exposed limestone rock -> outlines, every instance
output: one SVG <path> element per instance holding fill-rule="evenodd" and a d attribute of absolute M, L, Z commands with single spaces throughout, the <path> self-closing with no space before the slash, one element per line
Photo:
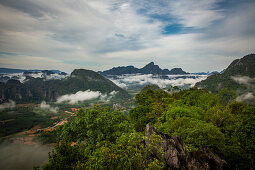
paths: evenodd
<path fill-rule="evenodd" d="M 182 170 L 214 170 L 229 169 L 226 162 L 208 151 L 200 151 L 188 152 L 184 143 L 179 136 L 169 136 L 165 134 L 160 134 L 157 129 L 147 124 L 146 126 L 145 135 L 148 139 L 151 135 L 160 135 L 162 138 L 162 143 L 158 144 L 157 149 L 157 150 L 161 149 L 164 153 L 164 158 L 167 164 L 171 169 Z M 150 140 L 146 140 L 144 145 L 148 146 L 150 144 Z M 156 151 L 152 153 L 152 154 L 156 156 L 160 154 Z"/>

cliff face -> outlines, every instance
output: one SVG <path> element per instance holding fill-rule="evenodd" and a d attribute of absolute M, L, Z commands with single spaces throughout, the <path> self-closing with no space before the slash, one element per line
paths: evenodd
<path fill-rule="evenodd" d="M 154 156 L 161 155 L 158 153 L 160 149 L 164 154 L 164 158 L 167 164 L 171 169 L 178 170 L 187 170 L 185 169 L 192 170 L 218 170 L 229 169 L 226 162 L 208 151 L 200 151 L 188 152 L 184 143 L 179 136 L 169 136 L 164 134 L 160 134 L 157 129 L 147 124 L 145 132 L 145 135 L 148 139 L 151 135 L 160 135 L 162 138 L 163 142 L 157 145 L 157 150 L 152 153 Z M 148 140 L 146 140 L 144 145 L 148 146 L 151 142 Z"/>
<path fill-rule="evenodd" d="M 8 83 L 0 83 L 0 104 L 3 101 L 7 101 L 9 99 L 16 100 L 20 100 L 27 101 L 29 97 L 33 96 L 32 95 L 30 89 L 25 86 L 25 85 L 21 83 L 17 80 L 10 80 L 6 82 Z"/>

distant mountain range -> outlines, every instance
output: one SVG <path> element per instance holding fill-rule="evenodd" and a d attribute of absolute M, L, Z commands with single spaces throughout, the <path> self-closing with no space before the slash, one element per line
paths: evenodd
<path fill-rule="evenodd" d="M 0 74 L 0 82 L 4 82 L 4 83 L 11 79 L 18 80 L 22 82 L 32 78 L 42 78 L 47 80 L 52 79 L 61 79 L 67 76 L 67 73 L 59 71 L 60 70 L 28 70 L 12 69 L 0 68 L 0 71 L 2 71 Z M 23 71 L 25 72 L 20 72 Z"/>
<path fill-rule="evenodd" d="M 57 74 L 62 73 L 62 71 L 56 70 L 36 70 L 38 69 L 30 70 L 20 69 L 6 68 L 0 68 L 0 73 L 10 74 L 15 73 L 31 72 L 38 72 L 47 71 L 52 72 Z"/>
<path fill-rule="evenodd" d="M 114 91 L 117 92 L 115 98 L 126 98 L 130 97 L 127 92 L 116 85 L 111 81 L 107 79 L 101 75 L 95 72 L 90 70 L 80 69 L 75 69 L 71 74 L 71 75 L 66 77 L 62 79 L 51 79 L 47 80 L 44 78 L 38 77 L 40 78 L 35 78 L 31 77 L 22 83 L 18 80 L 12 79 L 8 80 L 6 83 L 0 82 L 0 103 L 6 102 L 11 99 L 17 102 L 40 102 L 44 100 L 47 101 L 55 101 L 59 97 L 66 94 L 73 94 L 79 91 L 84 91 L 88 90 L 95 91 L 99 91 L 103 94 L 108 94 Z"/>
<path fill-rule="evenodd" d="M 131 74 L 139 74 L 137 73 L 144 74 L 149 74 L 166 75 L 171 75 L 190 74 L 184 71 L 180 68 L 174 68 L 170 70 L 166 69 L 162 69 L 157 65 L 154 64 L 154 62 L 151 62 L 142 68 L 140 68 L 140 69 L 133 66 L 127 66 L 115 67 L 111 69 L 104 71 L 102 71 L 98 72 L 102 75 L 114 75 Z"/>
<path fill-rule="evenodd" d="M 242 96 L 244 100 L 245 99 L 249 100 L 250 99 L 255 101 L 255 54 L 249 54 L 240 59 L 237 59 L 232 62 L 223 73 L 219 74 L 214 74 L 210 76 L 206 79 L 202 81 L 197 83 L 196 86 L 200 88 L 205 88 L 214 93 L 216 93 L 225 88 L 230 90 L 234 90 L 237 94 L 241 102 Z"/>
<path fill-rule="evenodd" d="M 141 68 L 137 68 L 133 66 L 114 67 L 112 69 L 96 73 L 94 71 L 82 69 L 76 69 L 69 75 L 58 70 L 24 70 L 18 69 L 0 68 L 0 104 L 10 99 L 19 102 L 39 102 L 44 100 L 47 101 L 56 101 L 58 97 L 67 94 L 73 94 L 79 91 L 84 91 L 88 90 L 95 91 L 99 91 L 103 94 L 108 94 L 114 91 L 118 92 L 117 98 L 127 98 L 131 96 L 124 90 L 105 77 L 112 75 L 115 76 L 126 74 L 149 74 L 165 76 L 168 75 L 187 75 L 191 74 L 186 72 L 179 68 L 174 68 L 170 70 L 166 69 L 162 69 L 157 65 L 152 62 Z M 250 54 L 240 59 L 234 60 L 226 69 L 221 72 L 193 73 L 192 74 L 211 75 L 206 79 L 196 84 L 196 87 L 205 88 L 214 93 L 216 93 L 225 88 L 236 91 L 238 95 L 246 99 L 255 98 L 255 54 Z"/>

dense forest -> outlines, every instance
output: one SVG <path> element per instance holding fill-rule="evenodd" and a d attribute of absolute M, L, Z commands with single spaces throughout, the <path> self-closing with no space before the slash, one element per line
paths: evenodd
<path fill-rule="evenodd" d="M 49 162 L 42 167 L 44 169 L 175 169 L 166 163 L 165 153 L 157 147 L 158 143 L 162 142 L 162 136 L 158 135 L 154 135 L 148 138 L 145 134 L 145 128 L 148 124 L 158 129 L 161 134 L 172 136 L 179 136 L 184 142 L 189 153 L 197 151 L 206 151 L 211 152 L 222 159 L 226 161 L 229 169 L 251 169 L 254 158 L 255 150 L 255 107 L 234 100 L 235 96 L 233 92 L 224 89 L 217 94 L 213 94 L 203 89 L 192 88 L 187 90 L 182 90 L 175 92 L 147 87 L 136 95 L 136 107 L 131 110 L 126 114 L 108 107 L 98 107 L 80 109 L 76 116 L 69 119 L 68 123 L 58 128 L 56 134 L 55 139 L 58 143 L 49 155 Z M 149 145 L 145 145 L 147 140 L 151 141 Z M 154 151 L 158 150 L 156 156 Z"/>
<path fill-rule="evenodd" d="M 232 62 L 222 74 L 215 74 L 210 76 L 206 79 L 196 84 L 196 87 L 208 89 L 210 91 L 214 93 L 218 93 L 220 90 L 224 88 L 235 91 L 238 96 L 241 96 L 238 98 L 243 98 L 243 101 L 245 98 L 247 103 L 248 102 L 252 104 L 255 102 L 254 97 L 248 97 L 249 95 L 253 96 L 255 91 L 254 90 L 255 81 L 254 83 L 255 73 L 255 54 L 249 54 L 240 59 L 237 59 Z"/>

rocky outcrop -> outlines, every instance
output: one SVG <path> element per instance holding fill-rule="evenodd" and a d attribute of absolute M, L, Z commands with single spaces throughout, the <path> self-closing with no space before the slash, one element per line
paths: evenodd
<path fill-rule="evenodd" d="M 227 165 L 226 161 L 223 160 L 216 156 L 212 153 L 208 151 L 200 151 L 188 152 L 184 143 L 179 136 L 169 136 L 165 134 L 160 134 L 157 129 L 150 125 L 147 125 L 146 127 L 145 134 L 146 138 L 147 136 L 147 140 L 145 140 L 145 144 L 147 147 L 150 145 L 151 141 L 149 140 L 151 135 L 160 135 L 162 139 L 161 143 L 157 144 L 157 149 L 151 153 L 158 158 L 159 154 L 159 150 L 163 151 L 165 160 L 167 165 L 170 168 L 176 170 L 218 170 L 229 169 Z"/>

